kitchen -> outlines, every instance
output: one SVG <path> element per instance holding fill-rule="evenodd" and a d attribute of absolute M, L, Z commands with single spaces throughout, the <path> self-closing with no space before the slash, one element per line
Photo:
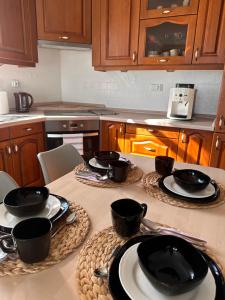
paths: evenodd
<path fill-rule="evenodd" d="M 225 27 L 225 8 L 224 1 L 201 0 L 181 1 L 154 1 L 136 0 L 132 1 L 80 0 L 55 2 L 48 0 L 29 1 L 25 0 L 2 0 L 0 4 L 0 91 L 2 91 L 0 125 L 0 169 L 12 176 L 19 186 L 41 186 L 45 183 L 37 156 L 38 153 L 58 147 L 63 143 L 72 143 L 88 161 L 99 150 L 122 152 L 122 156 L 138 162 L 145 169 L 140 159 L 152 161 L 156 156 L 163 155 L 173 157 L 179 163 L 195 164 L 193 168 L 215 167 L 219 169 L 213 173 L 212 169 L 207 169 L 214 179 L 222 180 L 225 167 L 224 154 L 224 102 L 225 97 L 224 93 Z M 184 115 L 178 109 L 181 120 L 172 120 L 172 108 L 168 105 L 176 104 L 174 93 L 180 94 L 184 92 L 190 92 L 189 111 L 185 100 L 178 100 L 185 111 Z M 120 193 L 115 187 L 115 194 L 104 191 L 112 201 L 124 197 L 133 197 L 128 188 Z M 154 210 L 156 221 L 190 232 L 184 224 L 162 219 Z M 70 199 L 68 187 L 60 185 L 62 190 L 53 181 L 50 191 Z M 6 287 L 12 279 L 3 278 L 2 285 L 7 299 L 11 293 Z M 96 223 L 90 210 L 91 206 L 84 201 L 85 208 L 91 216 L 91 223 Z M 96 229 L 100 230 L 111 223 L 105 220 L 102 224 L 96 224 Z M 193 229 L 193 236 L 206 237 Z M 21 299 L 25 298 L 29 292 L 23 294 L 21 289 Z M 29 108 L 31 98 L 28 94 L 32 95 L 33 105 Z M 68 262 L 62 266 L 71 270 Z M 25 278 L 23 286 L 30 280 Z M 143 194 L 139 199 L 145 202 Z M 72 300 L 72 294 L 66 297 Z M 174 90 L 179 83 L 179 90 Z M 105 196 L 101 190 L 100 195 Z"/>

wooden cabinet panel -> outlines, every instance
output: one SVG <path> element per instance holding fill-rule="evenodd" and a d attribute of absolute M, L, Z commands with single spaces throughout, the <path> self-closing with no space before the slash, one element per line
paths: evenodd
<path fill-rule="evenodd" d="M 198 8 L 199 0 L 191 0 L 189 1 L 189 5 L 184 6 L 177 3 L 179 1 L 176 1 L 172 0 L 170 4 L 168 0 L 169 5 L 160 8 L 156 8 L 162 3 L 155 4 L 157 5 L 155 6 L 150 2 L 158 3 L 156 2 L 158 1 L 145 0 L 141 0 L 141 17 L 142 19 L 151 18 L 158 18 L 172 16 L 179 16 L 184 15 L 197 14 Z M 175 7 L 171 7 L 174 3 Z M 180 0 L 179 3 L 183 3 Z"/>
<path fill-rule="evenodd" d="M 139 135 L 147 135 L 160 137 L 173 138 L 179 138 L 179 129 L 158 127 L 153 126 L 137 125 L 131 124 L 127 124 L 126 127 L 126 133 L 129 133 Z"/>
<path fill-rule="evenodd" d="M 3 141 L 5 142 L 0 142 L 0 170 L 9 173 L 11 175 L 13 175 L 13 170 L 12 157 L 11 153 L 12 154 L 11 146 L 9 141 Z"/>
<path fill-rule="evenodd" d="M 139 22 L 140 0 L 96 0 L 95 4 L 93 7 L 93 28 L 94 32 L 92 36 L 97 35 L 93 41 L 93 52 L 100 51 L 100 56 L 94 55 L 93 65 L 97 66 L 99 65 L 108 66 L 133 65 L 137 64 L 137 57 Z"/>
<path fill-rule="evenodd" d="M 196 32 L 195 43 L 194 48 L 193 63 L 196 64 L 224 63 L 225 59 L 225 4 L 224 0 L 216 0 L 218 1 L 210 0 L 200 0 L 199 12 L 198 15 Z"/>
<path fill-rule="evenodd" d="M 24 65 L 33 66 L 36 61 L 37 63 L 37 53 L 36 38 L 37 40 L 36 27 L 35 0 L 1 0 L 0 3 L 0 63 Z"/>
<path fill-rule="evenodd" d="M 216 122 L 215 126 L 215 130 L 218 132 L 225 132 L 225 68 L 224 71 L 221 86 L 219 101 L 218 105 L 217 114 Z"/>
<path fill-rule="evenodd" d="M 225 134 L 214 134 L 213 138 L 213 142 L 211 154 L 210 166 L 218 168 L 225 169 Z"/>
<path fill-rule="evenodd" d="M 38 35 L 38 39 L 54 41 L 62 41 L 80 43 L 91 43 L 91 0 L 36 0 L 37 13 Z"/>
<path fill-rule="evenodd" d="M 29 135 L 36 133 L 39 133 L 43 131 L 43 127 L 42 123 L 27 123 L 29 124 L 24 124 L 15 126 L 10 128 L 10 137 L 13 138 L 21 137 Z"/>
<path fill-rule="evenodd" d="M 0 141 L 3 141 L 9 139 L 9 129 L 7 128 L 1 128 L 0 131 Z"/>
<path fill-rule="evenodd" d="M 180 135 L 178 147 L 177 161 L 182 162 L 202 165 L 207 166 L 209 165 L 210 156 L 212 141 L 213 134 L 210 132 L 203 131 L 189 130 L 183 130 Z"/>
<path fill-rule="evenodd" d="M 176 139 L 165 138 L 150 136 L 149 137 L 142 135 L 126 134 L 125 137 L 125 152 L 127 153 L 131 153 L 133 154 L 146 156 L 153 157 L 160 155 L 164 155 L 172 157 L 176 159 L 177 151 L 177 146 L 178 140 Z"/>
<path fill-rule="evenodd" d="M 123 123 L 106 121 L 102 121 L 101 124 L 101 143 L 100 148 L 101 150 L 112 151 L 116 151 L 123 152 L 124 150 L 124 146 L 125 128 L 125 124 Z"/>
<path fill-rule="evenodd" d="M 42 175 L 37 157 L 37 154 L 42 151 L 44 151 L 43 136 L 41 132 L 40 134 L 36 134 L 16 139 L 13 140 L 13 146 L 14 156 L 13 160 L 14 166 L 14 177 L 18 184 L 22 186 L 33 186 L 42 185 L 43 183 Z"/>
<path fill-rule="evenodd" d="M 172 17 L 154 19 L 142 20 L 140 22 L 139 48 L 138 53 L 138 63 L 142 65 L 163 65 L 186 64 L 191 64 L 195 32 L 196 18 L 195 14 L 190 16 Z M 177 40 L 171 37 L 177 34 L 177 30 L 181 32 L 182 39 L 180 40 L 181 45 L 177 45 Z M 170 51 L 172 47 L 177 53 L 173 56 L 168 54 L 165 56 L 162 55 L 163 51 L 165 54 Z M 157 55 L 152 53 L 157 51 Z M 182 53 L 178 53 L 179 49 L 180 52 L 182 49 Z M 151 52 L 152 54 L 147 54 Z"/>

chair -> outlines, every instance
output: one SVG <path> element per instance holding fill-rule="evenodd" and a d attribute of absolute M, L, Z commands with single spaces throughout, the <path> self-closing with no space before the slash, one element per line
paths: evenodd
<path fill-rule="evenodd" d="M 80 154 L 79 153 L 72 144 L 66 144 L 55 148 L 55 149 L 44 152 L 38 153 L 37 157 L 40 163 L 45 182 L 45 184 L 47 184 L 51 182 L 68 173 L 73 170 L 75 166 L 76 166 L 84 161 Z"/>
<path fill-rule="evenodd" d="M 2 203 L 7 193 L 14 189 L 19 187 L 15 180 L 9 175 L 5 172 L 4 171 L 0 171 L 0 203 Z"/>

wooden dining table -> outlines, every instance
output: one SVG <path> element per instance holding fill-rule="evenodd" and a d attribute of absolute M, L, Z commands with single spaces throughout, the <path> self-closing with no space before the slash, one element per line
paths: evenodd
<path fill-rule="evenodd" d="M 81 205 L 87 212 L 91 221 L 91 228 L 87 238 L 88 239 L 98 232 L 112 225 L 111 218 L 110 204 L 117 199 L 130 198 L 142 203 L 146 203 L 148 207 L 146 218 L 177 228 L 187 233 L 207 241 L 207 245 L 222 267 L 224 275 L 225 265 L 225 204 L 215 208 L 199 209 L 187 209 L 174 206 L 167 204 L 155 199 L 146 193 L 144 189 L 141 181 L 131 185 L 124 186 L 113 188 L 102 188 L 90 186 L 77 181 L 73 172 L 71 172 L 48 185 L 51 193 L 57 194 L 69 200 Z M 72 300 L 79 299 L 79 292 L 76 277 L 76 266 L 81 246 L 61 262 L 45 270 L 35 274 L 15 276 L 8 276 L 0 278 L 0 300 Z M 181 163 L 175 163 L 175 168 L 192 168 L 200 170 L 206 173 L 218 182 L 225 186 L 225 170 Z M 123 155 L 143 170 L 145 174 L 155 170 L 154 159 L 145 157 L 130 155 Z"/>

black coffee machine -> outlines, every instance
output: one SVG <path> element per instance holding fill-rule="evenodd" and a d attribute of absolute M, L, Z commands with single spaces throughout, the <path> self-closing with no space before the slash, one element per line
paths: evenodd
<path fill-rule="evenodd" d="M 25 92 L 20 92 L 18 93 L 14 93 L 15 98 L 16 112 L 22 113 L 27 112 L 29 112 L 31 105 L 32 107 L 33 101 L 33 97 L 29 94 Z"/>

